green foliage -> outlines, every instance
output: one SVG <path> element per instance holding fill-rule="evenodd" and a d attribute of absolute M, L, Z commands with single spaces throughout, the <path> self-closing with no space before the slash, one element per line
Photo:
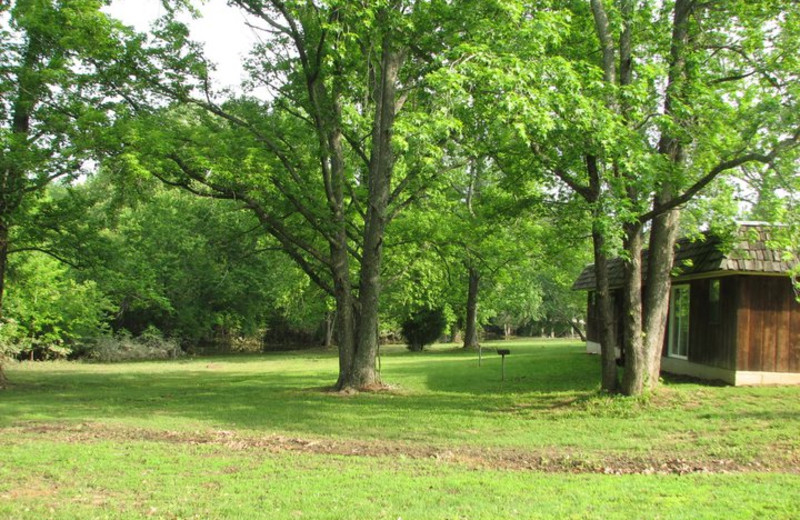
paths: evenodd
<path fill-rule="evenodd" d="M 83 339 L 103 337 L 104 347 L 113 350 L 113 344 L 135 340 L 105 337 L 111 328 L 140 335 L 152 327 L 186 346 L 211 341 L 224 348 L 238 338 L 257 338 L 258 342 L 268 319 L 277 315 L 295 327 L 317 330 L 327 309 L 327 301 L 316 293 L 308 282 L 259 231 L 258 222 L 229 202 L 201 199 L 141 177 L 117 184 L 106 172 L 70 189 L 53 185 L 28 209 L 24 220 L 32 225 L 19 228 L 15 235 L 18 245 L 11 257 L 6 305 L 11 322 L 4 327 L 5 344 L 15 338 L 15 353 L 35 351 L 34 357 L 66 355 L 74 346 L 86 351 Z M 24 244 L 40 244 L 28 249 Z"/>
<path fill-rule="evenodd" d="M 541 285 L 536 272 L 531 269 L 531 263 L 526 266 L 522 264 L 505 271 L 495 282 L 494 288 L 488 296 L 486 308 L 493 310 L 492 321 L 504 328 L 506 335 L 517 328 L 540 318 L 543 314 L 542 309 L 544 297 Z"/>
<path fill-rule="evenodd" d="M 6 361 L 15 357 L 25 348 L 30 344 L 25 337 L 24 330 L 21 330 L 19 325 L 16 320 L 4 318 L 0 325 L 0 366 Z M 3 379 L 0 383 L 0 389 L 5 382 Z"/>
<path fill-rule="evenodd" d="M 13 345 L 19 355 L 45 359 L 67 357 L 76 346 L 92 338 L 102 335 L 106 332 L 108 319 L 113 307 L 109 299 L 93 280 L 80 280 L 66 265 L 42 253 L 35 252 L 13 256 L 9 272 L 9 285 L 6 301 L 6 322 L 2 329 L 2 344 Z"/>
<path fill-rule="evenodd" d="M 96 254 L 103 260 L 88 272 L 119 308 L 113 324 L 116 329 L 124 329 L 138 335 L 151 326 L 186 344 L 243 336 L 258 336 L 271 312 L 281 312 L 298 317 L 297 321 L 310 321 L 319 307 L 318 301 L 305 295 L 308 291 L 308 280 L 294 269 L 262 234 L 257 221 L 230 202 L 202 199 L 179 190 L 165 188 L 151 179 L 139 179 L 139 193 L 130 193 L 114 202 L 113 190 L 104 176 L 84 186 L 98 202 L 90 216 L 103 239 Z M 324 311 L 320 309 L 315 318 L 320 321 Z"/>
<path fill-rule="evenodd" d="M 423 307 L 412 313 L 401 323 L 401 332 L 407 343 L 408 349 L 415 352 L 422 351 L 425 346 L 433 343 L 439 339 L 445 331 L 447 326 L 447 320 L 443 308 L 427 308 Z"/>

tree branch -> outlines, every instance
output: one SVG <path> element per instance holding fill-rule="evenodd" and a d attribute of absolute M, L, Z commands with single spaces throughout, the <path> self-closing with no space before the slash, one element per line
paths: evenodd
<path fill-rule="evenodd" d="M 9 256 L 11 254 L 26 252 L 39 252 L 47 255 L 62 263 L 79 270 L 84 268 L 78 264 L 71 261 L 50 250 L 44 248 L 31 246 L 30 247 L 26 247 L 11 249 L 8 252 Z"/>
<path fill-rule="evenodd" d="M 752 152 L 729 160 L 720 162 L 681 194 L 660 205 L 656 204 L 652 210 L 642 215 L 638 219 L 641 224 L 649 221 L 661 214 L 687 202 L 722 173 L 750 162 L 757 162 L 768 165 L 782 153 L 800 144 L 800 128 L 795 131 L 793 136 L 778 143 L 770 152 L 765 154 L 756 152 Z"/>

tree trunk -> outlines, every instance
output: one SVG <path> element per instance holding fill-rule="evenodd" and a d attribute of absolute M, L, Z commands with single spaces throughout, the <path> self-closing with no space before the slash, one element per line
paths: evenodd
<path fill-rule="evenodd" d="M 339 359 L 339 373 L 335 388 L 341 390 L 348 385 L 352 375 L 356 343 L 355 324 L 356 318 L 349 279 L 347 259 L 345 252 L 344 259 L 344 267 L 347 271 L 338 270 L 334 271 L 334 282 L 336 306 L 336 328 Z M 337 265 L 341 266 L 341 259 Z"/>
<path fill-rule="evenodd" d="M 644 385 L 645 377 L 649 365 L 642 338 L 642 253 L 643 245 L 642 226 L 638 222 L 625 225 L 625 242 L 624 246 L 629 256 L 624 268 L 624 285 L 623 320 L 624 334 L 623 353 L 625 364 L 622 386 L 622 393 L 626 395 L 637 395 L 641 393 Z"/>
<path fill-rule="evenodd" d="M 381 271 L 383 236 L 387 222 L 387 215 L 394 161 L 391 141 L 396 113 L 396 90 L 398 73 L 404 54 L 394 49 L 391 34 L 386 34 L 382 43 L 381 73 L 376 91 L 376 103 L 372 137 L 372 151 L 369 164 L 369 192 L 364 234 L 364 245 L 361 262 L 358 304 L 358 313 L 356 343 L 351 372 L 344 380 L 343 388 L 350 387 L 356 389 L 368 388 L 380 382 L 376 366 L 378 347 L 378 317 L 381 288 Z"/>
<path fill-rule="evenodd" d="M 460 343 L 462 338 L 461 334 L 461 330 L 458 323 L 454 323 L 452 327 L 449 342 L 452 343 Z"/>
<path fill-rule="evenodd" d="M 672 210 L 654 218 L 650 237 L 647 279 L 644 301 L 645 311 L 643 328 L 645 345 L 644 349 L 647 356 L 646 377 L 642 389 L 644 391 L 653 390 L 658 386 L 661 359 L 668 317 L 671 282 L 670 275 L 674 259 L 674 248 L 678 233 L 679 210 Z"/>
<path fill-rule="evenodd" d="M 613 393 L 619 391 L 619 382 L 616 361 L 616 339 L 614 335 L 613 320 L 612 298 L 609 285 L 608 270 L 608 262 L 606 250 L 606 236 L 601 221 L 604 211 L 602 203 L 601 174 L 596 157 L 588 154 L 585 158 L 589 181 L 589 187 L 587 201 L 592 204 L 592 236 L 595 264 L 596 286 L 596 313 L 600 334 L 601 356 L 601 389 L 606 392 Z"/>
<path fill-rule="evenodd" d="M 334 115 L 328 126 L 327 138 L 321 138 L 321 143 L 326 146 L 329 157 L 323 163 L 328 162 L 330 166 L 330 200 L 332 215 L 332 220 L 336 230 L 330 246 L 331 269 L 334 297 L 336 303 L 335 320 L 339 359 L 339 373 L 335 388 L 340 390 L 347 386 L 353 372 L 354 356 L 356 349 L 356 323 L 357 317 L 352 294 L 352 282 L 350 276 L 350 261 L 347 246 L 348 241 L 347 226 L 344 209 L 345 169 L 344 165 L 343 138 L 340 124 L 341 116 L 341 108 L 338 97 L 338 91 L 334 89 L 331 102 Z"/>
<path fill-rule="evenodd" d="M 586 338 L 585 334 L 578 324 L 571 320 L 570 324 L 571 328 L 573 331 L 573 338 L 576 333 L 582 342 L 586 342 Z"/>
<path fill-rule="evenodd" d="M 647 370 L 641 391 L 654 390 L 658 385 L 661 359 L 668 314 L 671 283 L 670 274 L 674 258 L 674 246 L 677 239 L 680 212 L 677 208 L 662 213 L 654 218 L 650 237 L 647 282 L 644 300 L 645 314 L 643 320 L 645 351 L 647 358 Z M 674 116 L 676 105 L 686 102 L 684 88 L 687 77 L 686 49 L 689 43 L 689 18 L 694 2 L 690 0 L 677 0 L 674 9 L 673 29 L 670 53 L 670 65 L 664 108 L 666 116 Z M 659 151 L 669 162 L 673 169 L 679 171 L 685 167 L 686 155 L 684 144 L 671 131 L 664 131 L 659 142 Z M 675 191 L 671 177 L 666 177 L 652 203 L 655 209 L 671 201 Z"/>
<path fill-rule="evenodd" d="M 601 231 L 595 223 L 592 230 L 595 262 L 596 284 L 596 313 L 600 334 L 602 375 L 601 380 L 601 389 L 606 392 L 613 393 L 618 391 L 618 382 L 615 347 L 616 339 L 613 332 L 613 315 L 607 265 L 607 256 L 604 250 L 605 240 Z"/>
<path fill-rule="evenodd" d="M 4 320 L 3 305 L 4 289 L 9 241 L 8 243 L 9 231 L 7 224 L 0 217 L 0 326 L 3 326 Z M 0 389 L 6 388 L 7 380 L 4 370 L 4 354 L 0 350 Z"/>
<path fill-rule="evenodd" d="M 473 267 L 469 267 L 468 270 L 468 293 L 466 311 L 466 321 L 463 348 L 477 348 L 479 344 L 478 331 L 478 301 L 480 281 L 480 273 Z"/>
<path fill-rule="evenodd" d="M 9 230 L 8 226 L 1 216 L 0 218 L 0 320 L 2 320 L 4 316 L 4 309 L 3 305 L 4 299 L 5 280 L 9 246 Z"/>
<path fill-rule="evenodd" d="M 336 311 L 326 313 L 325 322 L 324 340 L 323 346 L 325 349 L 329 349 L 332 347 L 335 330 L 336 316 Z"/>

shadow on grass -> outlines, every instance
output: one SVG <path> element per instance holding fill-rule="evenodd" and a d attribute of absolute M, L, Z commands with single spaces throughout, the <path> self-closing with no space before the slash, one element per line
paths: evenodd
<path fill-rule="evenodd" d="M 414 355 L 398 349 L 388 351 L 382 360 L 384 381 L 399 387 L 396 392 L 344 396 L 322 391 L 335 380 L 335 353 L 323 352 L 284 353 L 261 356 L 213 357 L 183 362 L 102 366 L 85 365 L 14 372 L 15 385 L 3 394 L 0 403 L 0 427 L 23 421 L 87 421 L 122 420 L 165 428 L 174 428 L 177 420 L 185 427 L 244 428 L 263 431 L 298 432 L 315 435 L 345 435 L 354 430 L 368 435 L 404 437 L 433 428 L 446 432 L 460 430 L 465 421 L 484 420 L 510 408 L 515 398 L 523 394 L 530 407 L 543 409 L 563 406 L 566 392 L 575 397 L 596 391 L 597 361 L 573 346 L 515 345 L 506 360 L 506 381 L 500 383 L 500 358 L 492 351 L 486 352 L 482 366 L 478 367 L 476 353 L 449 349 Z"/>
<path fill-rule="evenodd" d="M 419 362 L 394 363 L 385 369 L 385 377 L 389 380 L 423 379 L 426 388 L 432 391 L 471 394 L 476 396 L 501 394 L 534 393 L 589 392 L 597 389 L 599 376 L 599 357 L 586 355 L 582 347 L 564 343 L 492 343 L 485 348 L 479 365 L 478 352 L 459 349 L 438 353 L 418 355 Z M 496 352 L 496 348 L 507 348 L 512 352 L 505 357 L 505 363 Z"/>

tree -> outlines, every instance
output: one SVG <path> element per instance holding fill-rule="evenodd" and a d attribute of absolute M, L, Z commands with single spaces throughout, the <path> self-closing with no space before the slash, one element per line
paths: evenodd
<path fill-rule="evenodd" d="M 559 38 L 549 39 L 547 53 L 538 60 L 521 60 L 528 52 L 535 52 L 543 42 L 501 31 L 509 41 L 488 40 L 460 70 L 464 73 L 463 89 L 482 94 L 474 106 L 498 122 L 488 126 L 494 141 L 506 147 L 503 156 L 517 158 L 565 200 L 580 199 L 591 218 L 597 280 L 598 314 L 601 318 L 602 388 L 613 393 L 619 387 L 610 334 L 611 310 L 606 266 L 609 255 L 620 252 L 626 260 L 625 289 L 625 344 L 627 363 L 621 390 L 629 394 L 643 393 L 657 386 L 668 301 L 669 275 L 681 208 L 717 178 L 731 174 L 744 165 L 759 163 L 773 166 L 798 145 L 797 93 L 798 6 L 769 1 L 716 4 L 682 0 L 670 3 L 595 0 L 569 3 L 549 12 Z M 651 251 L 643 297 L 641 252 L 647 238 Z M 543 23 L 522 23 L 529 31 Z"/>
<path fill-rule="evenodd" d="M 565 220 L 555 220 L 550 217 L 540 219 L 536 227 L 528 225 L 529 235 L 526 241 L 520 243 L 529 250 L 527 256 L 521 256 L 511 263 L 500 273 L 493 287 L 489 287 L 487 309 L 494 315 L 493 322 L 502 326 L 506 337 L 520 328 L 527 328 L 533 333 L 545 334 L 545 329 L 552 333 L 557 330 L 563 332 L 572 330 L 582 334 L 580 318 L 585 312 L 585 299 L 582 294 L 571 290 L 571 286 L 589 258 L 589 251 L 584 246 L 589 233 L 584 223 Z M 536 324 L 539 328 L 533 329 Z"/>
<path fill-rule="evenodd" d="M 126 30 L 99 11 L 104 2 L 97 0 L 66 0 L 59 2 L 44 0 L 18 0 L 0 5 L 0 60 L 3 64 L 0 87 L 0 320 L 3 315 L 3 298 L 8 257 L 12 250 L 12 233 L 24 205 L 32 200 L 54 179 L 82 174 L 90 150 L 112 115 L 107 111 L 109 106 L 99 80 L 102 68 L 118 55 L 119 43 Z M 5 380 L 0 361 L 0 387 Z"/>
<path fill-rule="evenodd" d="M 145 53 L 138 61 L 139 74 L 153 90 L 182 105 L 154 116 L 129 141 L 142 151 L 135 161 L 169 183 L 205 196 L 235 200 L 255 214 L 265 231 L 274 237 L 296 264 L 325 292 L 335 299 L 339 357 L 338 389 L 369 387 L 377 383 L 376 365 L 378 320 L 384 237 L 387 225 L 423 191 L 440 168 L 441 150 L 438 146 L 455 130 L 444 107 L 439 105 L 426 78 L 436 67 L 437 11 L 455 9 L 445 4 L 407 1 L 382 1 L 368 5 L 346 1 L 329 4 L 238 1 L 231 2 L 262 25 L 265 42 L 249 63 L 253 82 L 270 89 L 272 96 L 268 102 L 245 96 L 220 102 L 207 82 L 203 66 L 180 25 L 169 21 L 160 33 L 166 43 Z"/>
<path fill-rule="evenodd" d="M 612 86 L 609 108 L 618 112 L 635 148 L 650 162 L 646 176 L 621 154 L 630 153 L 632 145 L 606 155 L 610 172 L 616 171 L 625 190 L 620 201 L 634 210 L 623 218 L 623 240 L 626 254 L 624 315 L 626 363 L 622 391 L 633 396 L 657 387 L 668 307 L 670 275 L 681 207 L 716 178 L 749 163 L 772 164 L 800 141 L 800 125 L 797 116 L 797 78 L 800 69 L 782 57 L 796 52 L 800 43 L 795 23 L 800 13 L 796 6 L 783 6 L 776 2 L 738 3 L 722 6 L 677 0 L 671 10 L 662 14 L 661 23 L 669 32 L 667 52 L 659 54 L 667 65 L 662 76 L 667 86 L 660 97 L 652 90 L 646 103 L 637 105 L 626 93 L 637 88 L 636 66 L 643 68 L 660 53 L 637 41 L 634 28 L 641 28 L 653 11 L 636 9 L 632 2 L 621 1 L 616 6 L 622 21 L 617 32 L 612 30 L 602 0 L 593 0 L 592 7 L 597 35 L 603 49 L 604 81 Z M 649 255 L 644 293 L 642 287 L 644 227 L 649 223 Z M 652 111 L 652 100 L 663 102 L 663 109 L 653 124 L 632 116 Z M 620 34 L 619 49 L 613 49 L 613 35 Z M 615 56 L 619 56 L 619 77 L 615 77 Z M 649 141 L 651 135 L 658 135 L 657 144 Z"/>
<path fill-rule="evenodd" d="M 113 307 L 111 302 L 93 280 L 77 280 L 67 265 L 41 252 L 34 251 L 13 256 L 9 265 L 9 277 L 14 283 L 8 286 L 6 321 L 11 326 L 2 328 L 0 342 L 15 349 L 18 354 L 40 359 L 65 358 L 70 354 L 75 346 L 86 340 L 103 334 L 108 329 L 108 319 Z"/>
<path fill-rule="evenodd" d="M 439 308 L 435 309 L 431 309 L 422 307 L 413 312 L 405 318 L 401 326 L 401 332 L 407 343 L 409 350 L 416 352 L 422 351 L 425 346 L 433 343 L 441 337 L 445 330 L 447 325 L 447 321 L 443 309 Z"/>
<path fill-rule="evenodd" d="M 596 0 L 591 3 L 596 34 L 603 50 L 603 80 L 609 87 L 606 105 L 622 124 L 620 134 L 628 136 L 623 147 L 603 150 L 601 166 L 618 186 L 615 196 L 622 229 L 625 253 L 624 316 L 626 365 L 621 391 L 634 395 L 656 388 L 668 308 L 669 281 L 681 207 L 716 178 L 750 162 L 771 163 L 798 143 L 797 119 L 787 110 L 797 102 L 790 83 L 794 82 L 798 71 L 781 60 L 782 53 L 796 51 L 797 38 L 783 21 L 796 18 L 797 13 L 767 1 L 755 6 L 735 3 L 725 8 L 681 0 L 658 17 L 665 43 L 655 48 L 650 41 L 636 41 L 654 11 L 634 8 L 633 2 L 619 2 L 614 6 L 621 22 L 613 29 L 604 2 Z M 666 65 L 658 75 L 667 85 L 662 95 L 651 87 L 649 94 L 638 98 L 634 94 L 647 74 L 637 73 L 635 65 L 645 69 L 659 57 Z M 646 286 L 642 289 L 642 253 L 645 225 L 650 227 Z M 619 48 L 613 43 L 619 33 Z M 775 32 L 765 29 L 775 24 Z M 630 161 L 637 156 L 641 164 Z M 620 60 L 618 76 L 616 58 Z"/>
<path fill-rule="evenodd" d="M 165 187 L 154 179 L 140 179 L 142 193 L 125 195 L 125 199 L 114 201 L 111 183 L 120 181 L 106 172 L 75 189 L 87 192 L 96 202 L 85 217 L 104 241 L 96 247 L 97 260 L 82 271 L 83 277 L 95 280 L 117 307 L 113 322 L 115 330 L 125 329 L 137 336 L 152 326 L 186 346 L 211 342 L 234 335 L 256 337 L 261 333 L 271 309 L 283 307 L 289 293 L 299 300 L 307 285 L 306 279 L 260 231 L 259 222 L 231 201 L 200 199 L 184 191 Z"/>

